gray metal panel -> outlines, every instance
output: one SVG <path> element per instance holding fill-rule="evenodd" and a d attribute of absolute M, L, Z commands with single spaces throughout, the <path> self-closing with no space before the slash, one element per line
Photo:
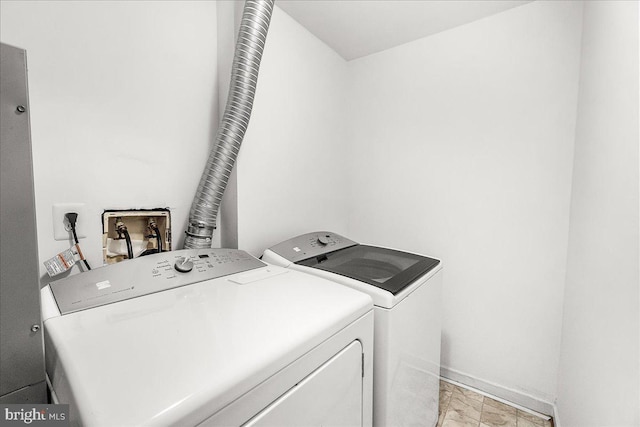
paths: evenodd
<path fill-rule="evenodd" d="M 232 249 L 187 249 L 150 255 L 92 270 L 51 283 L 50 287 L 62 315 L 109 304 L 225 276 L 267 266 L 244 251 Z M 184 272 L 183 266 L 185 259 L 189 264 L 190 270 Z"/>
<path fill-rule="evenodd" d="M 40 330 L 32 331 L 33 325 L 40 327 L 39 277 L 35 209 L 27 82 L 26 54 L 24 50 L 0 43 L 0 239 L 0 396 L 44 380 L 44 365 L 42 337 Z"/>
<path fill-rule="evenodd" d="M 38 383 L 31 385 L 10 393 L 0 396 L 0 405 L 9 404 L 22 404 L 31 403 L 35 404 L 47 402 L 47 385 L 45 380 Z"/>
<path fill-rule="evenodd" d="M 307 259 L 338 250 L 357 245 L 357 243 L 335 233 L 324 231 L 319 231 L 301 235 L 280 243 L 270 248 L 270 250 L 286 259 L 295 263 Z"/>

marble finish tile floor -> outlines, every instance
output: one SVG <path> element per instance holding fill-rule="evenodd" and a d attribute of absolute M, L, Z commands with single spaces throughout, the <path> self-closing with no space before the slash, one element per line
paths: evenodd
<path fill-rule="evenodd" d="M 437 427 L 553 427 L 552 422 L 479 394 L 444 381 L 440 381 L 439 417 Z"/>

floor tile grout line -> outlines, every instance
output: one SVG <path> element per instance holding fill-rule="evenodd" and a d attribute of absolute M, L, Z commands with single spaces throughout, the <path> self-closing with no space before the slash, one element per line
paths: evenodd
<path fill-rule="evenodd" d="M 446 404 L 442 407 L 442 411 L 438 415 L 437 427 L 443 427 L 445 424 L 445 419 L 451 415 L 450 410 L 468 419 L 463 423 L 470 427 L 487 427 L 494 424 L 483 424 L 483 416 L 485 413 L 485 408 L 494 408 L 498 409 L 502 412 L 501 406 L 496 406 L 493 401 L 509 408 L 509 414 L 513 414 L 513 424 L 508 423 L 514 427 L 518 427 L 528 416 L 532 416 L 539 421 L 537 422 L 529 420 L 527 425 L 533 425 L 541 427 L 554 427 L 553 418 L 546 420 L 542 417 L 527 412 L 519 409 L 510 402 L 495 399 L 487 393 L 478 393 L 472 388 L 459 385 L 454 382 L 442 380 L 440 384 L 439 390 L 442 396 L 442 393 L 449 394 Z M 480 404 L 479 420 L 473 417 L 462 408 L 452 409 L 452 404 L 455 393 L 460 393 L 464 401 L 470 399 Z M 441 386 L 446 383 L 446 387 Z"/>
<path fill-rule="evenodd" d="M 482 395 L 476 393 L 472 390 L 468 390 L 473 394 L 478 395 L 482 399 L 476 399 L 467 395 L 463 394 L 463 396 L 479 402 L 480 406 L 479 416 L 477 420 L 465 412 L 459 414 L 464 417 L 474 421 L 475 427 L 480 427 L 481 423 L 481 418 L 482 406 L 484 399 Z M 444 420 L 448 415 L 452 404 L 455 392 L 458 390 L 461 392 L 466 389 L 453 385 L 453 389 L 451 390 L 447 405 L 446 406 L 446 410 L 444 411 L 443 424 L 444 426 Z M 458 413 L 458 409 L 451 409 L 454 412 Z"/>
<path fill-rule="evenodd" d="M 544 420 L 548 421 L 552 418 L 545 414 L 540 413 L 512 402 L 506 400 L 482 391 L 458 382 L 444 377 L 440 377 L 440 380 L 461 388 L 472 391 L 485 397 L 488 397 L 512 407 L 528 413 Z"/>

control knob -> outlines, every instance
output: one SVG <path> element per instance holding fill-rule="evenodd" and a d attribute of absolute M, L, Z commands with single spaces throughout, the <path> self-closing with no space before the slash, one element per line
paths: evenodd
<path fill-rule="evenodd" d="M 189 257 L 179 257 L 176 261 L 174 267 L 178 272 L 186 273 L 191 271 L 192 270 L 194 265 L 192 261 L 191 261 Z"/>
<path fill-rule="evenodd" d="M 330 243 L 329 242 L 330 235 L 328 234 L 324 235 L 318 235 L 317 240 L 321 245 L 325 246 Z"/>

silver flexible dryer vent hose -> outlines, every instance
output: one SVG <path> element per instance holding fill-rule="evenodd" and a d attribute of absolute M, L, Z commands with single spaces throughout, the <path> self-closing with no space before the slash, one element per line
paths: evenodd
<path fill-rule="evenodd" d="M 210 154 L 191 207 L 184 247 L 188 249 L 211 247 L 213 233 L 216 227 L 217 216 L 221 200 L 236 159 L 249 122 L 257 83 L 259 68 L 275 0 L 246 0 L 233 60 L 231 79 L 227 102 L 216 140 L 216 145 Z"/>

